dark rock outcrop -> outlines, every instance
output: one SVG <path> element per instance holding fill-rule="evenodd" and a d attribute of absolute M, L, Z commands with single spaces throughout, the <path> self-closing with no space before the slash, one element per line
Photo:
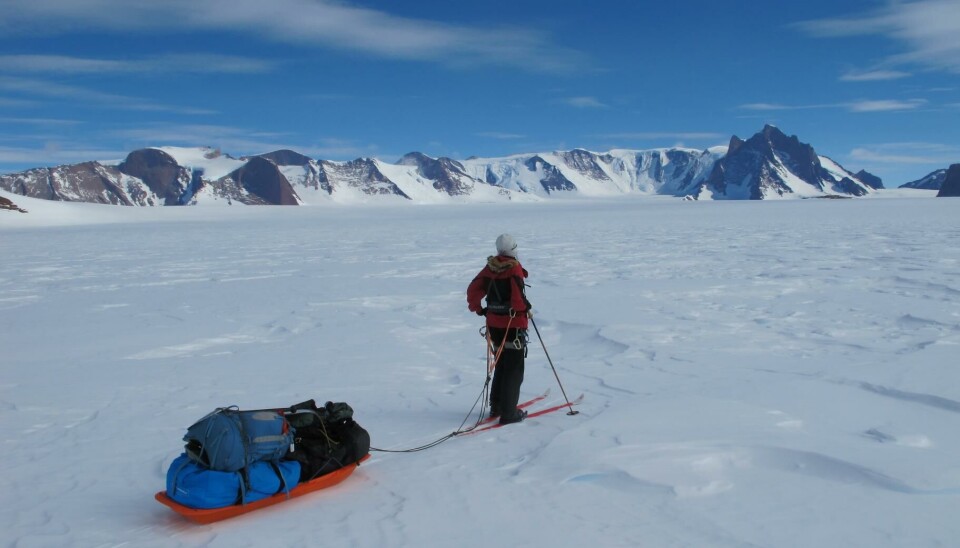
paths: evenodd
<path fill-rule="evenodd" d="M 871 188 L 876 189 L 884 189 L 883 183 L 881 178 L 870 173 L 865 170 L 861 170 L 855 174 L 856 179 L 857 179 Z"/>
<path fill-rule="evenodd" d="M 0 210 L 4 210 L 15 211 L 23 213 L 27 213 L 27 210 L 21 208 L 14 203 L 10 200 L 4 197 L 0 196 Z"/>
<path fill-rule="evenodd" d="M 80 164 L 67 165 L 50 168 L 39 168 L 16 174 L 7 175 L 0 177 L 0 188 L 29 197 L 57 201 L 73 201 L 119 205 L 134 205 L 123 188 L 121 183 L 122 175 L 115 167 L 102 165 L 98 162 L 85 162 Z"/>
<path fill-rule="evenodd" d="M 140 179 L 155 194 L 163 201 L 164 205 L 177 205 L 181 203 L 185 193 L 189 190 L 191 175 L 187 169 L 179 165 L 176 160 L 163 150 L 149 148 L 132 151 L 123 162 L 117 166 L 120 172 Z"/>
<path fill-rule="evenodd" d="M 940 189 L 936 197 L 960 197 L 960 164 L 952 164 L 947 171 L 946 176 Z"/>
<path fill-rule="evenodd" d="M 229 174 L 225 179 L 231 180 L 239 187 L 249 194 L 251 199 L 246 203 L 273 205 L 298 205 L 300 201 L 290 183 L 273 162 L 263 157 L 254 156 L 249 159 L 246 164 Z"/>
<path fill-rule="evenodd" d="M 558 152 L 557 154 L 564 162 L 569 167 L 586 176 L 599 181 L 609 181 L 610 179 L 597 162 L 598 156 L 588 151 L 581 149 L 575 149 L 567 152 Z"/>
<path fill-rule="evenodd" d="M 578 189 L 570 180 L 566 178 L 558 168 L 545 160 L 541 156 L 537 155 L 528 159 L 524 164 L 527 169 L 532 172 L 542 171 L 542 175 L 540 179 L 541 186 L 549 193 L 559 191 L 573 191 Z"/>
<path fill-rule="evenodd" d="M 412 152 L 401 158 L 396 164 L 401 165 L 416 166 L 418 174 L 424 178 L 433 182 L 433 187 L 437 190 L 444 192 L 450 195 L 462 195 L 469 194 L 476 181 L 465 173 L 464 167 L 460 162 L 444 157 L 435 159 L 418 152 Z"/>
<path fill-rule="evenodd" d="M 305 166 L 310 164 L 311 160 L 309 157 L 294 151 L 287 149 L 282 149 L 275 151 L 259 155 L 258 156 L 269 160 L 278 166 Z"/>
<path fill-rule="evenodd" d="M 392 181 L 380 171 L 375 160 L 368 158 L 362 158 L 347 162 L 320 161 L 321 177 L 326 181 L 335 180 L 346 186 L 356 188 L 366 195 L 397 195 L 408 200 L 412 199 L 405 193 Z"/>

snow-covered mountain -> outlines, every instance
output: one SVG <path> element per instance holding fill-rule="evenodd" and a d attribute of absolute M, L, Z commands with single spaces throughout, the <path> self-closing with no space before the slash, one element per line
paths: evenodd
<path fill-rule="evenodd" d="M 768 199 L 798 196 L 803 197 L 834 196 L 862 196 L 874 188 L 826 156 L 819 156 L 809 144 L 803 143 L 795 136 L 788 137 L 776 127 L 768 125 L 745 142 L 735 136 L 731 139 L 726 155 L 714 164 L 712 171 L 700 188 L 699 197 L 707 196 L 716 199 Z"/>
<path fill-rule="evenodd" d="M 717 160 L 724 155 L 725 149 L 721 147 L 704 151 L 681 148 L 646 150 L 614 150 L 604 153 L 595 153 L 580 149 L 559 152 L 517 155 L 504 158 L 481 159 L 477 158 L 468 159 L 463 163 L 466 173 L 491 185 L 543 197 L 569 192 L 589 196 L 607 196 L 623 194 L 647 194 L 684 195 L 697 186 L 710 171 Z"/>
<path fill-rule="evenodd" d="M 677 148 L 645 150 L 612 150 L 601 154 L 581 149 L 515 155 L 502 158 L 472 158 L 462 161 L 412 152 L 393 164 L 378 159 L 362 158 L 347 162 L 317 160 L 288 149 L 237 159 L 210 148 L 159 147 L 133 151 L 121 162 L 89 162 L 0 176 L 0 188 L 22 195 L 52 200 L 92 202 L 122 205 L 267 204 L 284 205 L 386 201 L 406 201 L 425 203 L 542 200 L 560 196 L 587 197 L 633 194 L 722 199 L 763 199 L 793 197 L 860 196 L 883 186 L 881 181 L 863 170 L 855 175 L 827 157 L 817 155 L 813 147 L 769 125 L 745 142 L 734 135 L 729 146 L 700 150 Z"/>
<path fill-rule="evenodd" d="M 936 170 L 917 180 L 900 185 L 900 188 L 909 188 L 931 190 L 939 190 L 941 187 L 947 175 L 947 168 Z"/>

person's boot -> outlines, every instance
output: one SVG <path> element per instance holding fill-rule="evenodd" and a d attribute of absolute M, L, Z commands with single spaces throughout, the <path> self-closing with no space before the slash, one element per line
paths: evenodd
<path fill-rule="evenodd" d="M 499 423 L 500 425 L 504 425 L 516 423 L 523 421 L 527 417 L 528 413 L 526 410 L 517 409 L 512 416 L 501 416 Z"/>
<path fill-rule="evenodd" d="M 490 411 L 489 418 L 495 418 L 501 416 L 501 411 L 498 403 L 490 402 Z"/>

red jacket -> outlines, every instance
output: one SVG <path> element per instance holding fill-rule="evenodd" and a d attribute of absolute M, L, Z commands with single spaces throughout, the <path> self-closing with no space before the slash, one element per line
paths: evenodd
<path fill-rule="evenodd" d="M 501 255 L 488 257 L 487 265 L 473 280 L 469 285 L 467 291 L 467 301 L 469 310 L 476 313 L 484 309 L 480 303 L 486 296 L 492 279 L 509 279 L 511 283 L 511 307 L 515 313 L 512 319 L 507 315 L 488 313 L 486 317 L 488 326 L 502 328 L 515 328 L 524 329 L 528 327 L 527 312 L 530 308 L 530 304 L 524 296 L 524 279 L 529 275 L 516 258 Z"/>

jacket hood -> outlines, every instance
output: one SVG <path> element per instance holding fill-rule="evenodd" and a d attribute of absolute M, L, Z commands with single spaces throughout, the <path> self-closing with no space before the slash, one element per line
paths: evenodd
<path fill-rule="evenodd" d="M 519 261 L 514 258 L 506 256 L 490 256 L 487 260 L 487 265 L 492 272 L 499 273 L 509 270 L 519 265 Z"/>

